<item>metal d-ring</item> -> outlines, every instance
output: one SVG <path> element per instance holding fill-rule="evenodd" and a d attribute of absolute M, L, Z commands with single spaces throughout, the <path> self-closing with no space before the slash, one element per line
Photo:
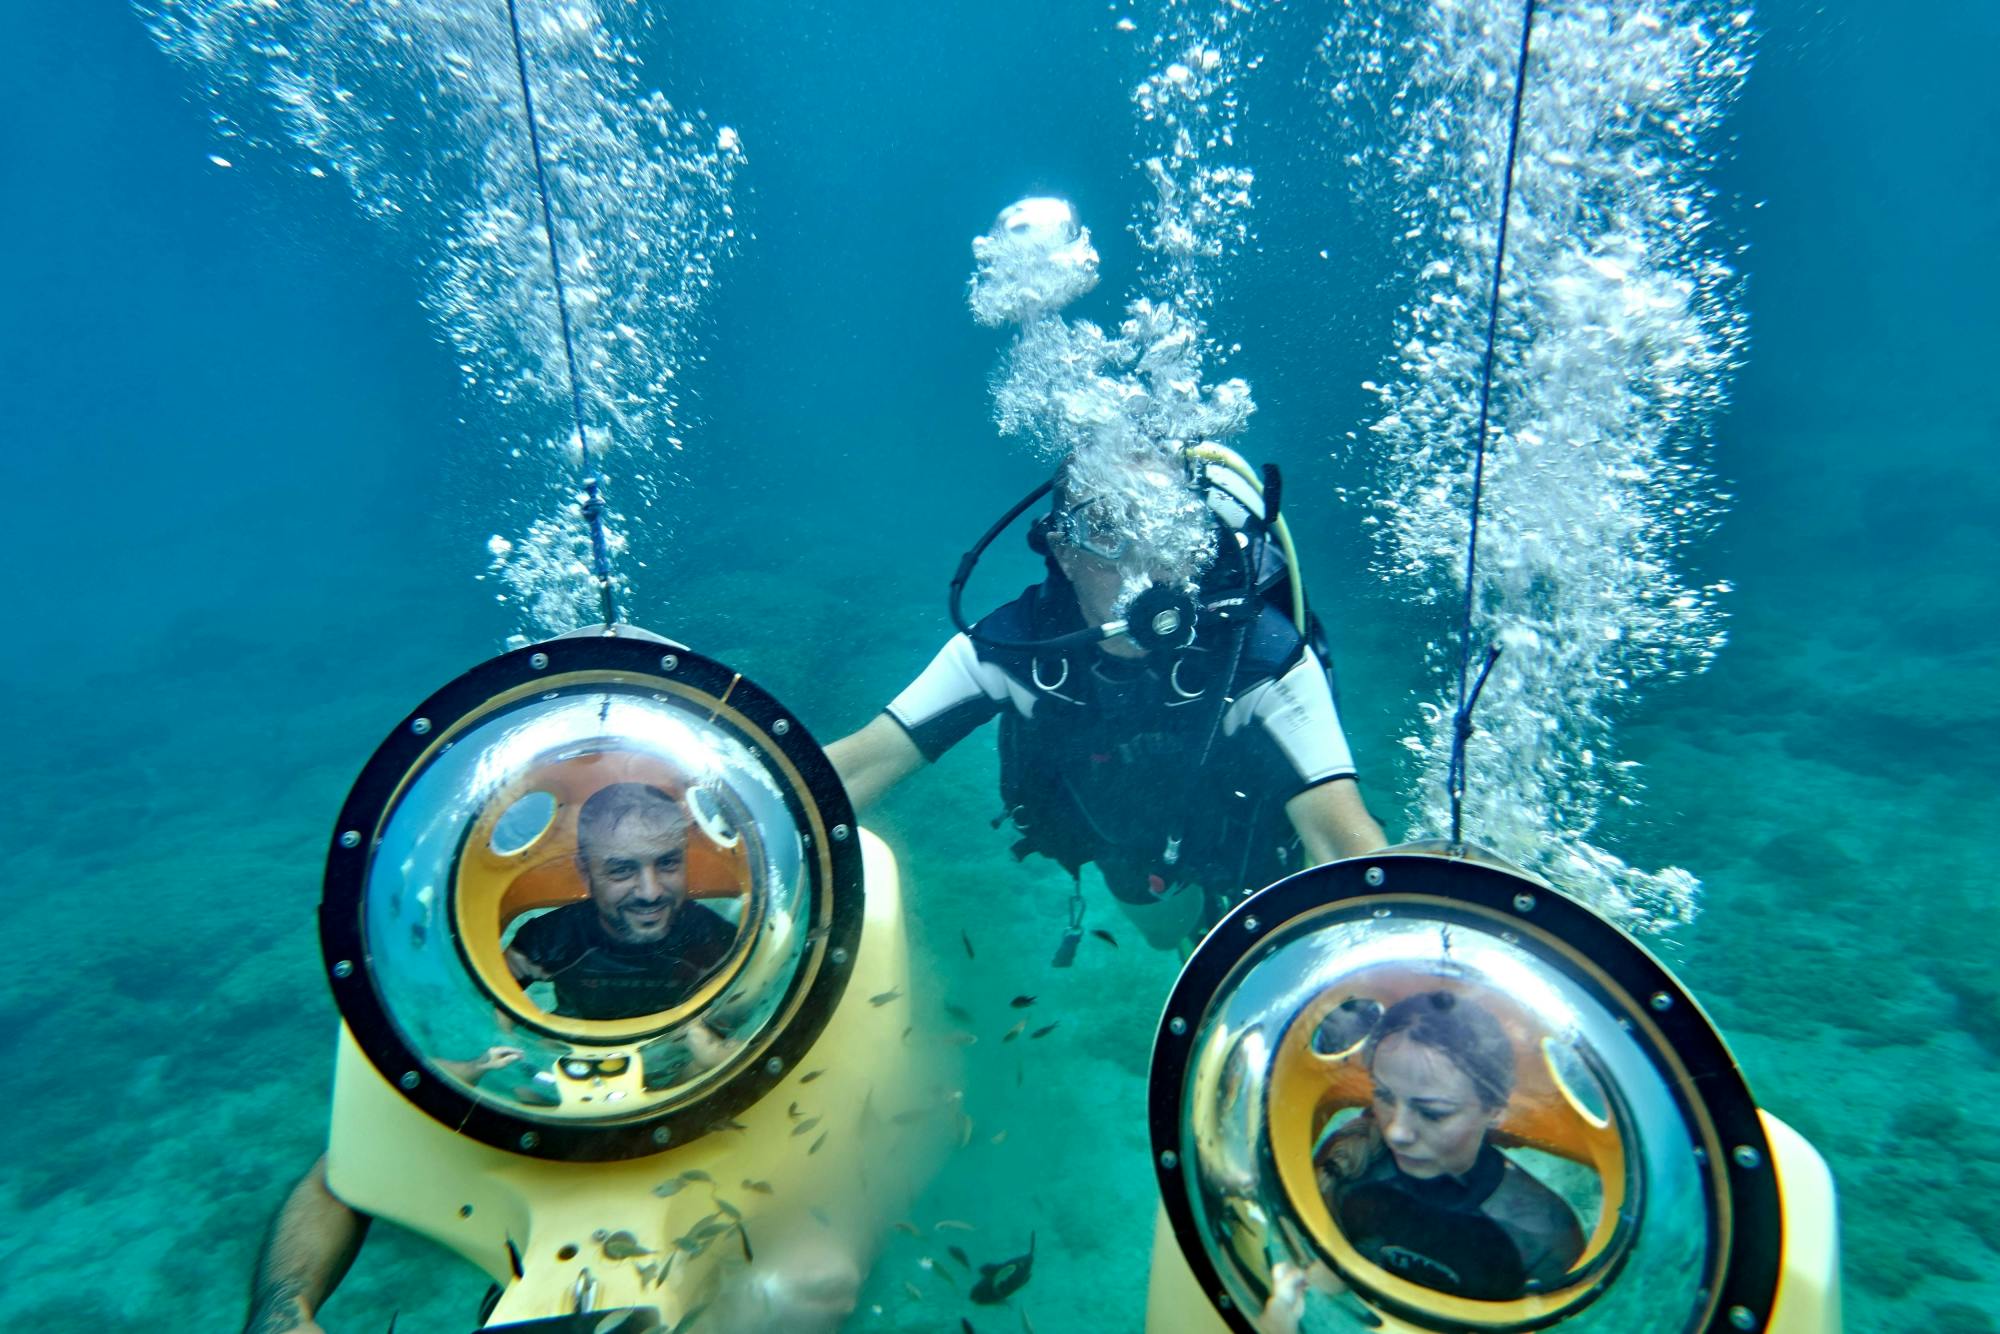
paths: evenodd
<path fill-rule="evenodd" d="M 1182 700 L 1192 700 L 1201 698 L 1206 692 L 1206 687 L 1193 692 L 1187 691 L 1179 681 L 1178 676 L 1179 670 L 1186 660 L 1185 656 L 1176 658 L 1169 672 L 1169 685 Z"/>
<path fill-rule="evenodd" d="M 1031 658 L 1031 677 L 1037 688 L 1047 693 L 1055 693 L 1067 680 L 1070 670 L 1069 658 L 1065 655 L 1061 660 L 1062 669 L 1061 674 L 1053 683 L 1042 680 L 1040 657 Z"/>

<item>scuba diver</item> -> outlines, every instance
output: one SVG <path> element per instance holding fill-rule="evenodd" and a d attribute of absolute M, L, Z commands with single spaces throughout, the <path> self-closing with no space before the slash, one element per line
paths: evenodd
<path fill-rule="evenodd" d="M 964 560 L 953 584 L 953 610 L 962 629 L 880 716 L 827 749 L 858 811 L 997 715 L 1004 814 L 1020 833 L 1013 852 L 1049 856 L 1077 878 L 1084 863 L 1097 863 L 1113 896 L 1153 946 L 1167 949 L 1201 935 L 1241 895 L 1308 865 L 1381 848 L 1386 838 L 1363 802 L 1336 710 L 1317 621 L 1290 616 L 1292 571 L 1276 550 L 1261 496 L 1223 460 L 1242 463 L 1217 445 L 1162 451 L 1122 443 L 1073 451 L 1054 479 L 1014 508 Z M 1029 545 L 1045 559 L 1045 578 L 972 626 L 957 615 L 958 595 L 981 549 L 1045 493 L 1054 501 L 1030 529 Z M 1074 899 L 1066 951 L 1081 937 L 1081 899 Z M 1203 546 L 1216 554 L 1189 580 Z"/>

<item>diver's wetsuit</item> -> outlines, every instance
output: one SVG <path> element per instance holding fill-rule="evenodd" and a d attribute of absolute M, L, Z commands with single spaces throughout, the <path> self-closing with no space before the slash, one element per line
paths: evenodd
<path fill-rule="evenodd" d="M 934 760 L 990 718 L 1001 716 L 1002 797 L 1022 836 L 1014 851 L 1046 854 L 1071 870 L 1095 860 L 1118 897 L 1141 904 L 1184 882 L 1225 892 L 1261 886 L 1299 868 L 1298 843 L 1283 806 L 1311 786 L 1356 775 L 1321 660 L 1283 613 L 1268 605 L 1241 631 L 1204 619 L 1191 646 L 1130 659 L 1105 654 L 1096 646 L 1046 653 L 1000 650 L 958 634 L 887 708 L 927 760 Z M 976 629 L 998 640 L 1044 640 L 1083 627 L 1073 588 L 1051 567 L 1050 577 L 980 621 Z"/>
<path fill-rule="evenodd" d="M 736 930 L 725 918 L 698 902 L 686 902 L 676 909 L 665 937 L 655 944 L 631 945 L 615 941 L 602 929 L 594 903 L 583 901 L 567 904 L 521 925 L 509 947 L 549 974 L 555 988 L 558 1015 L 587 1019 L 617 1019 L 654 1013 L 681 1004 L 730 953 Z"/>
<path fill-rule="evenodd" d="M 1505 1300 L 1559 1286 L 1583 1251 L 1584 1239 L 1576 1216 L 1562 1198 L 1487 1142 L 1466 1175 L 1419 1178 L 1403 1173 L 1385 1148 L 1353 1180 L 1337 1180 L 1323 1159 L 1319 1182 L 1346 1238 L 1368 1259 L 1414 1282 L 1439 1291 L 1479 1300 Z"/>

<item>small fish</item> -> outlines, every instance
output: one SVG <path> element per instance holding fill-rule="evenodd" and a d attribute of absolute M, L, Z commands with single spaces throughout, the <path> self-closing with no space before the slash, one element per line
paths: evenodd
<path fill-rule="evenodd" d="M 996 1146 L 1002 1144 L 1006 1139 L 1008 1133 L 1004 1128 L 990 1137 L 989 1143 Z"/>
<path fill-rule="evenodd" d="M 967 932 L 961 930 L 961 941 L 968 959 L 972 960 L 976 958 L 975 950 Z"/>
<path fill-rule="evenodd" d="M 621 1260 L 656 1254 L 654 1250 L 643 1247 L 631 1231 L 622 1230 L 597 1238 L 606 1259 Z"/>
<path fill-rule="evenodd" d="M 801 1121 L 793 1128 L 792 1135 L 798 1137 L 810 1133 L 820 1122 L 821 1118 L 817 1116 L 812 1116 Z"/>
<path fill-rule="evenodd" d="M 801 1075 L 799 1081 L 802 1085 L 810 1083 L 816 1080 L 824 1074 L 824 1068 L 812 1070 Z"/>
<path fill-rule="evenodd" d="M 697 1241 L 706 1242 L 729 1231 L 733 1225 L 716 1220 L 707 1223 L 697 1229 L 694 1235 Z"/>
<path fill-rule="evenodd" d="M 746 1131 L 748 1126 L 733 1118 L 723 1118 L 711 1124 L 710 1129 L 714 1131 Z"/>
<path fill-rule="evenodd" d="M 1109 930 L 1099 928 L 1091 930 L 1090 935 L 1102 940 L 1114 948 L 1118 948 L 1118 941 Z"/>
<path fill-rule="evenodd" d="M 788 1116 L 795 1121 L 801 1118 L 802 1114 L 798 1101 L 794 1101 L 789 1104 L 788 1111 Z"/>
<path fill-rule="evenodd" d="M 954 1244 L 947 1247 L 948 1254 L 963 1267 L 970 1271 L 972 1265 L 967 1253 L 960 1247 Z"/>
<path fill-rule="evenodd" d="M 901 997 L 902 993 L 898 987 L 873 995 L 869 999 L 871 1005 L 879 1008 Z"/>
<path fill-rule="evenodd" d="M 731 1203 L 717 1196 L 714 1201 L 722 1214 L 731 1219 L 740 1222 L 743 1216 L 740 1210 Z"/>
<path fill-rule="evenodd" d="M 924 1294 L 914 1283 L 905 1279 L 903 1285 L 911 1299 L 920 1302 L 924 1300 Z"/>
<path fill-rule="evenodd" d="M 675 1177 L 659 1184 L 653 1188 L 652 1193 L 661 1198 L 670 1198 L 678 1194 L 687 1184 L 686 1179 L 679 1177 Z"/>
<path fill-rule="evenodd" d="M 1025 1310 L 1019 1312 L 1023 1328 L 1023 1334 L 1036 1334 L 1034 1327 Z"/>
<path fill-rule="evenodd" d="M 942 1039 L 947 1045 L 956 1046 L 966 1046 L 975 1045 L 979 1039 L 973 1033 L 961 1031 L 952 1031 L 943 1035 Z"/>
<path fill-rule="evenodd" d="M 900 1041 L 906 1044 L 914 1031 L 914 1025 L 910 1025 L 905 1027 L 900 1036 Z"/>
<path fill-rule="evenodd" d="M 1002 1039 L 1003 1043 L 1011 1042 L 1021 1034 L 1027 1028 L 1027 1020 L 1021 1020 L 1008 1030 Z"/>
<path fill-rule="evenodd" d="M 831 1228 L 833 1224 L 830 1214 L 823 1208 L 815 1205 L 809 1207 L 808 1212 L 822 1227 Z"/>
<path fill-rule="evenodd" d="M 919 1262 L 921 1268 L 956 1291 L 956 1283 L 947 1269 L 939 1265 L 932 1257 L 926 1256 Z"/>
<path fill-rule="evenodd" d="M 741 1183 L 743 1188 L 760 1194 L 769 1195 L 773 1194 L 773 1188 L 768 1181 L 749 1179 L 744 1179 Z"/>
<path fill-rule="evenodd" d="M 962 1024 L 969 1024 L 971 1020 L 971 1015 L 965 1008 L 953 1003 L 947 1003 L 944 1008 L 947 1015 Z"/>
<path fill-rule="evenodd" d="M 1012 1008 L 1023 1009 L 1030 1007 L 1035 1003 L 1037 996 L 1024 994 L 1015 996 L 1009 1003 Z"/>
<path fill-rule="evenodd" d="M 968 1318 L 961 1317 L 962 1334 L 976 1334 L 975 1328 Z"/>
<path fill-rule="evenodd" d="M 754 1253 L 746 1229 L 743 1224 L 739 1221 L 736 1226 L 745 1263 L 754 1263 Z"/>
<path fill-rule="evenodd" d="M 1043 1038 L 1053 1031 L 1058 1025 L 1060 1021 L 1056 1021 L 1044 1026 L 1032 1032 L 1029 1036 L 1031 1040 Z"/>
<path fill-rule="evenodd" d="M 970 1293 L 970 1300 L 976 1304 L 993 1305 L 1004 1301 L 1030 1280 L 1035 1254 L 1035 1234 L 1031 1232 L 1030 1245 L 1025 1254 L 997 1263 L 981 1264 L 980 1269 L 981 1277 Z"/>
<path fill-rule="evenodd" d="M 892 1224 L 893 1230 L 903 1233 L 913 1238 L 920 1237 L 921 1233 L 914 1223 L 904 1220 L 899 1220 Z"/>
<path fill-rule="evenodd" d="M 696 1182 L 713 1185 L 713 1177 L 705 1171 L 700 1169 L 689 1169 L 681 1174 L 683 1179 L 690 1182 Z"/>
<path fill-rule="evenodd" d="M 659 1266 L 642 1262 L 635 1267 L 642 1280 L 642 1289 L 651 1286 L 656 1279 Z"/>
<path fill-rule="evenodd" d="M 961 1112 L 959 1116 L 960 1127 L 959 1147 L 963 1148 L 969 1146 L 973 1135 L 974 1121 L 970 1115 Z"/>
<path fill-rule="evenodd" d="M 808 1150 L 808 1155 L 816 1154 L 825 1143 L 830 1132 L 824 1132 L 817 1137 Z"/>
<path fill-rule="evenodd" d="M 967 1222 L 955 1219 L 941 1219 L 933 1224 L 933 1229 L 938 1232 L 951 1231 L 971 1232 L 976 1230 L 975 1226 Z"/>
<path fill-rule="evenodd" d="M 386 1334 L 395 1334 L 399 1312 L 399 1311 L 392 1312 L 392 1316 L 387 1329 Z"/>

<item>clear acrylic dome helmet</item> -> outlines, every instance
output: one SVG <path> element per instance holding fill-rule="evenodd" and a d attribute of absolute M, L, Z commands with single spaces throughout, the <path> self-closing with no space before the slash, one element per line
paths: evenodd
<path fill-rule="evenodd" d="M 729 668 L 647 636 L 593 634 L 529 646 L 478 667 L 431 697 L 379 747 L 347 800 L 329 856 L 321 913 L 323 950 L 343 1019 L 381 1075 L 437 1121 L 494 1146 L 545 1157 L 592 1160 L 642 1156 L 721 1126 L 779 1080 L 811 1045 L 840 998 L 861 928 L 861 876 L 851 809 L 824 753 L 772 698 Z M 714 920 L 709 958 L 685 963 L 666 992 L 640 990 L 641 1003 L 577 1002 L 560 980 L 519 980 L 508 948 L 527 922 L 550 912 L 591 913 L 594 888 L 579 859 L 579 812 L 614 787 L 677 817 L 670 824 L 683 831 L 684 902 Z M 521 1054 L 496 1064 L 495 1048 Z"/>
<path fill-rule="evenodd" d="M 1628 936 L 1547 886 L 1495 861 L 1404 849 L 1316 868 L 1274 885 L 1240 905 L 1195 951 L 1169 999 L 1155 1044 L 1149 1115 L 1166 1216 L 1195 1281 L 1230 1327 L 1248 1331 L 1271 1297 L 1279 1263 L 1315 1274 L 1303 1328 L 1316 1331 L 1381 1329 L 1661 1331 L 1763 1329 L 1776 1295 L 1784 1232 L 1770 1145 L 1754 1101 L 1716 1031 L 1670 975 Z M 1507 1053 L 1484 1077 L 1497 1099 L 1479 1148 L 1516 1205 L 1481 1213 L 1456 1181 L 1426 1185 L 1381 1125 L 1373 1061 L 1390 1047 L 1383 1025 L 1401 1004 L 1478 1010 Z M 1537 1249 L 1522 1214 L 1563 1222 L 1568 1244 Z"/>

